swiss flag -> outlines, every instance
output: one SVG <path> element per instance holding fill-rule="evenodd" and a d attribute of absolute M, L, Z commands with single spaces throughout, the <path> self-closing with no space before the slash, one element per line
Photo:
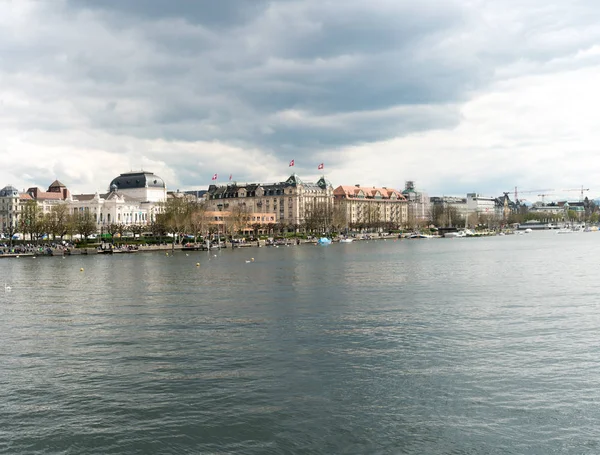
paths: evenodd
<path fill-rule="evenodd" d="M 293 165 L 295 164 L 294 159 L 292 159 L 289 164 L 289 167 L 295 166 Z"/>
<path fill-rule="evenodd" d="M 218 173 L 215 173 L 212 178 L 212 180 L 217 180 L 218 175 L 216 174 Z"/>
<path fill-rule="evenodd" d="M 318 170 L 320 170 L 324 169 L 324 163 L 320 163 L 318 166 Z"/>

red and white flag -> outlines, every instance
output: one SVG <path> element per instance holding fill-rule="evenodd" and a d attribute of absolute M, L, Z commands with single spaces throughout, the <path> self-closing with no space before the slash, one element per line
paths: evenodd
<path fill-rule="evenodd" d="M 212 178 L 212 180 L 217 180 L 218 175 L 216 174 L 218 173 L 215 173 Z"/>
<path fill-rule="evenodd" d="M 324 169 L 324 163 L 320 163 L 318 166 L 318 170 L 320 170 Z"/>
<path fill-rule="evenodd" d="M 292 159 L 289 164 L 289 168 L 290 167 L 294 166 L 295 162 L 294 159 Z"/>
<path fill-rule="evenodd" d="M 229 179 L 231 182 L 232 178 L 232 174 L 230 174 Z"/>

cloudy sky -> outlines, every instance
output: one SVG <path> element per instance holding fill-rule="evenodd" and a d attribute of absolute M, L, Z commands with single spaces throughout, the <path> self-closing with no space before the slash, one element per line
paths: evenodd
<path fill-rule="evenodd" d="M 600 135 L 600 8 L 595 0 L 224 0 L 167 1 L 157 0 L 55 0 L 50 2 L 0 1 L 0 185 L 47 187 L 56 177 L 76 192 L 103 190 L 118 173 L 144 168 L 163 177 L 170 189 L 205 189 L 215 172 L 224 183 L 232 173 L 234 180 L 266 182 L 287 178 L 290 160 L 295 159 L 294 171 L 306 180 L 317 179 L 321 161 L 331 183 L 402 187 L 409 178 L 431 195 L 477 193 L 493 195 L 519 187 L 534 202 L 541 188 L 578 198 L 579 192 L 563 193 L 563 189 L 586 186 L 589 196 L 599 196 Z"/>

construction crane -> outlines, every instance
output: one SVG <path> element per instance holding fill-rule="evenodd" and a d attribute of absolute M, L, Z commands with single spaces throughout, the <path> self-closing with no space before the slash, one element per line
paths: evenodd
<path fill-rule="evenodd" d="M 537 195 L 539 196 L 537 197 L 541 197 L 542 199 L 542 205 L 545 205 L 545 197 L 554 194 L 552 193 L 542 193 Z"/>
<path fill-rule="evenodd" d="M 554 189 L 546 189 L 526 190 L 521 190 L 520 192 L 516 186 L 514 188 L 514 203 L 518 203 L 519 199 L 518 198 L 519 193 L 523 194 L 536 193 L 543 193 L 555 191 Z"/>
<path fill-rule="evenodd" d="M 590 189 L 588 188 L 584 188 L 582 185 L 581 188 L 569 189 L 561 190 L 567 192 L 573 191 L 577 191 L 580 192 L 580 202 L 583 202 L 584 198 L 584 192 L 590 191 Z"/>

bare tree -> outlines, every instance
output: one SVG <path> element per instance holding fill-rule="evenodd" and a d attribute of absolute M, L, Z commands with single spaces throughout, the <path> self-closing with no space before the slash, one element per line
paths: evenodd
<path fill-rule="evenodd" d="M 304 222 L 308 231 L 325 233 L 330 231 L 332 226 L 333 209 L 332 205 L 327 202 L 314 202 L 314 203 L 306 205 L 305 210 Z"/>
<path fill-rule="evenodd" d="M 335 205 L 333 209 L 332 218 L 332 222 L 331 222 L 333 229 L 338 232 L 342 232 L 343 230 L 348 228 L 348 222 L 347 213 L 344 206 L 339 205 Z"/>
<path fill-rule="evenodd" d="M 203 236 L 206 231 L 207 233 L 209 221 L 207 213 L 207 208 L 205 202 L 193 202 L 191 208 L 190 223 L 190 227 L 194 236 L 194 243 L 197 243 L 197 239 L 198 235 Z"/>
<path fill-rule="evenodd" d="M 174 250 L 176 238 L 182 236 L 189 227 L 191 218 L 192 206 L 189 201 L 183 198 L 172 198 L 163 203 L 161 208 L 162 212 L 157 216 L 157 220 L 165 225 L 167 231 L 173 234 L 172 243 L 172 250 Z"/>
<path fill-rule="evenodd" d="M 250 213 L 245 205 L 236 205 L 230 210 L 229 215 L 224 219 L 226 228 L 233 238 L 245 228 L 247 227 L 250 221 Z"/>

